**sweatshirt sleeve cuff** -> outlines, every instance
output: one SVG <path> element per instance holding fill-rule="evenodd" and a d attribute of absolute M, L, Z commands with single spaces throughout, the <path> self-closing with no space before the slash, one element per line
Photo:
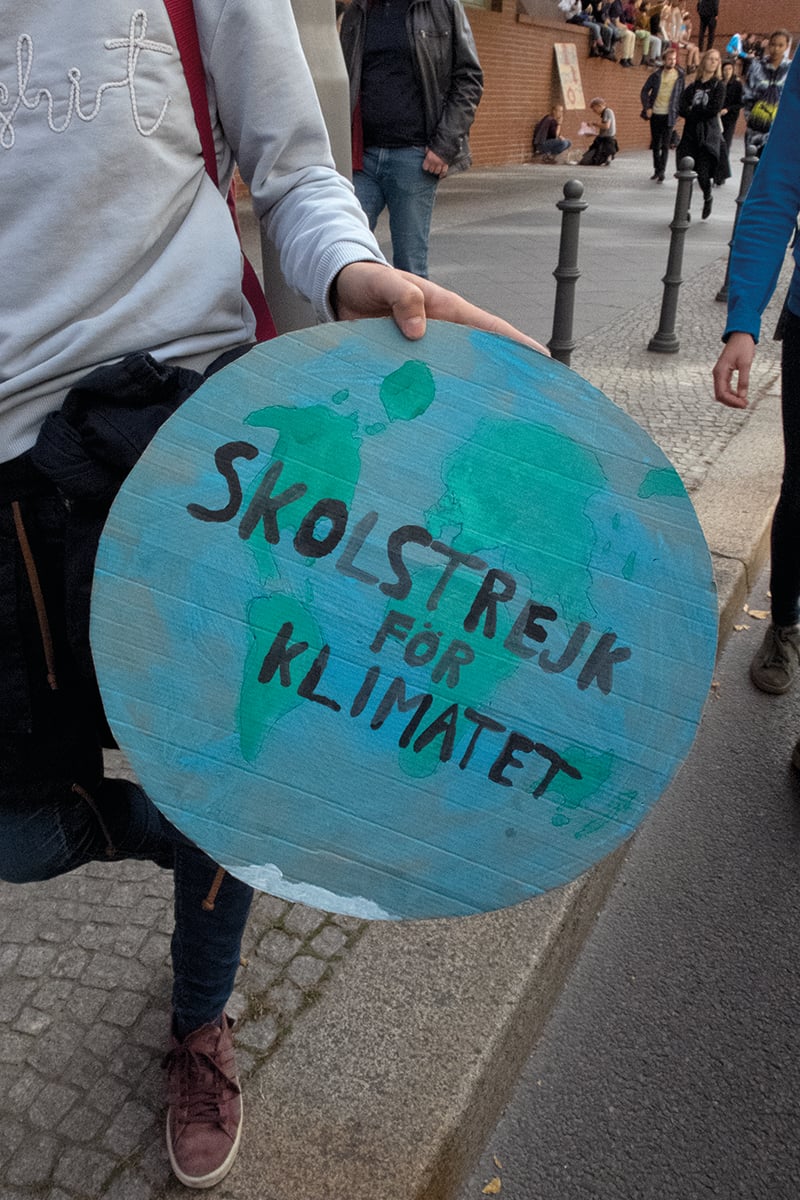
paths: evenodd
<path fill-rule="evenodd" d="M 311 301 L 317 318 L 322 322 L 335 321 L 337 317 L 331 303 L 330 294 L 331 285 L 343 267 L 355 262 L 364 261 L 388 265 L 382 254 L 367 243 L 353 242 L 337 242 L 323 256 L 317 269 Z"/>

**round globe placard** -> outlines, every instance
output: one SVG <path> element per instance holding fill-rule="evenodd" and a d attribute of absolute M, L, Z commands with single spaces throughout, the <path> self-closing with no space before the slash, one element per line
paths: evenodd
<path fill-rule="evenodd" d="M 503 338 L 433 321 L 423 341 L 410 344 L 388 320 L 323 326 L 262 344 L 209 379 L 159 431 L 114 502 L 98 554 L 92 606 L 92 644 L 110 726 L 149 795 L 170 820 L 238 878 L 287 899 L 369 918 L 414 918 L 472 914 L 508 906 L 573 879 L 628 837 L 665 788 L 690 748 L 712 676 L 718 608 L 708 549 L 679 476 L 645 432 L 597 390 L 555 361 Z"/>

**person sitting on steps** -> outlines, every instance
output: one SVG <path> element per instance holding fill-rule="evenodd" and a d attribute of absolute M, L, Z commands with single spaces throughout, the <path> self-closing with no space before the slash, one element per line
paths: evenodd
<path fill-rule="evenodd" d="M 662 46 L 661 39 L 651 31 L 651 11 L 647 0 L 636 0 L 634 7 L 634 34 L 637 41 L 641 41 L 642 47 L 641 65 L 651 67 L 661 64 Z"/>
<path fill-rule="evenodd" d="M 613 36 L 610 28 L 601 24 L 594 18 L 592 0 L 559 0 L 558 6 L 564 14 L 567 23 L 581 25 L 588 29 L 591 37 L 590 57 L 614 57 L 613 44 Z"/>
<path fill-rule="evenodd" d="M 606 18 L 611 27 L 614 39 L 620 43 L 621 55 L 618 61 L 621 66 L 626 68 L 633 67 L 633 57 L 636 41 L 633 29 L 628 26 L 625 17 L 625 5 L 623 0 L 611 0 L 611 2 L 605 5 Z"/>

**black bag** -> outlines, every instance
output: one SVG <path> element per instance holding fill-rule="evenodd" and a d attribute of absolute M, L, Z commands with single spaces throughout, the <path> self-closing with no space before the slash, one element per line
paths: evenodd
<path fill-rule="evenodd" d="M 605 165 L 613 160 L 619 148 L 616 138 L 605 136 L 597 136 L 590 145 L 580 160 L 579 165 Z"/>

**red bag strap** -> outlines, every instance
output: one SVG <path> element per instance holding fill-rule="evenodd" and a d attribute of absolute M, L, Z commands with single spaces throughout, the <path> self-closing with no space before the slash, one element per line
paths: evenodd
<path fill-rule="evenodd" d="M 188 86 L 195 120 L 200 140 L 206 171 L 216 186 L 219 182 L 214 142 L 205 83 L 205 76 L 193 8 L 192 0 L 164 0 L 165 5 L 173 30 Z M 256 318 L 256 340 L 262 342 L 276 336 L 276 329 L 264 294 L 253 266 L 243 252 L 242 291 Z M 236 212 L 235 188 L 232 182 L 226 201 L 238 236 L 239 228 Z"/>

